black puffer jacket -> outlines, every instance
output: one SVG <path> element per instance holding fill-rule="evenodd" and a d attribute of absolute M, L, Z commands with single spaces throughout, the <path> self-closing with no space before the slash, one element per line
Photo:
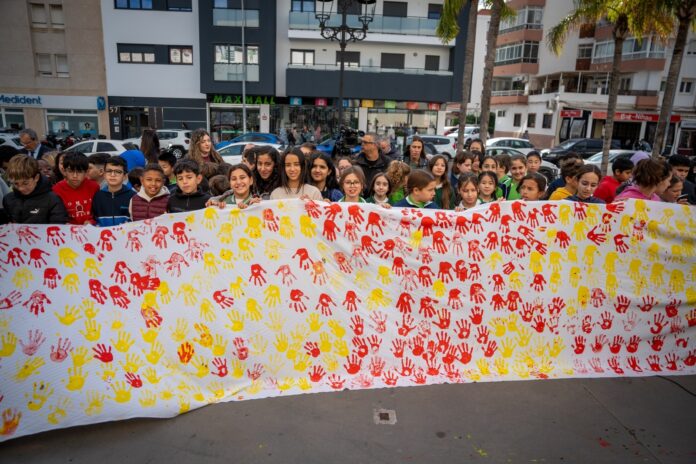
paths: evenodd
<path fill-rule="evenodd" d="M 9 217 L 10 222 L 28 224 L 67 224 L 69 220 L 67 212 L 61 199 L 52 191 L 50 183 L 45 177 L 41 176 L 35 189 L 28 195 L 23 195 L 16 191 L 11 192 L 3 198 L 3 206 Z"/>
<path fill-rule="evenodd" d="M 200 187 L 196 192 L 190 194 L 186 194 L 177 189 L 170 195 L 167 206 L 167 212 L 171 213 L 175 213 L 193 211 L 203 209 L 206 207 L 206 203 L 211 196 L 206 193 L 204 193 Z"/>

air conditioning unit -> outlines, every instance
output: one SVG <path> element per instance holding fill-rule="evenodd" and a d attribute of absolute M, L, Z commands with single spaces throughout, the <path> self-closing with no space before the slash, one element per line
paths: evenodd
<path fill-rule="evenodd" d="M 549 100 L 546 102 L 546 106 L 547 110 L 556 111 L 558 103 L 557 102 L 554 98 L 553 100 Z"/>

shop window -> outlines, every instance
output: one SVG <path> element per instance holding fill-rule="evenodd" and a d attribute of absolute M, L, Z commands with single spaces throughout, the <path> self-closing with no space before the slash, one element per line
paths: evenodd
<path fill-rule="evenodd" d="M 439 69 L 440 56 L 436 55 L 426 55 L 425 60 L 425 70 L 430 71 L 439 71 L 440 67 Z"/>
<path fill-rule="evenodd" d="M 73 132 L 82 136 L 88 135 L 95 139 L 99 132 L 98 119 L 96 111 L 83 111 L 62 109 L 60 110 L 47 110 L 47 126 L 50 134 L 56 134 L 65 131 Z"/>
<path fill-rule="evenodd" d="M 336 51 L 336 65 L 340 66 L 341 55 L 343 56 L 344 62 L 345 67 L 360 67 L 360 52 L 349 51 L 341 53 L 341 51 Z"/>
<path fill-rule="evenodd" d="M 148 10 L 153 10 L 153 4 L 152 0 L 115 0 L 115 9 L 125 9 Z"/>
<path fill-rule="evenodd" d="M 396 17 L 407 17 L 407 2 L 384 1 L 383 8 L 383 16 Z"/>
<path fill-rule="evenodd" d="M 169 48 L 169 64 L 180 64 L 189 65 L 193 64 L 193 54 L 192 47 L 186 47 L 174 46 Z"/>
<path fill-rule="evenodd" d="M 542 128 L 546 129 L 550 129 L 552 127 L 552 123 L 553 115 L 551 114 L 545 114 L 543 115 L 542 124 Z"/>
<path fill-rule="evenodd" d="M 314 65 L 314 60 L 315 54 L 314 50 L 291 50 L 291 65 L 303 65 L 310 66 Z"/>
<path fill-rule="evenodd" d="M 442 12 L 442 4 L 428 4 L 428 19 L 430 19 L 439 20 L 441 16 Z"/>
<path fill-rule="evenodd" d="M 529 113 L 527 119 L 527 127 L 530 128 L 534 128 L 536 124 L 536 114 L 534 113 Z"/>
<path fill-rule="evenodd" d="M 381 53 L 381 68 L 386 69 L 404 69 L 405 58 L 405 54 L 385 53 Z"/>
<path fill-rule="evenodd" d="M 315 12 L 315 0 L 293 0 L 291 3 L 291 11 L 304 12 Z"/>
<path fill-rule="evenodd" d="M 16 130 L 21 130 L 25 128 L 24 117 L 23 110 L 10 109 L 6 108 L 0 108 L 0 123 L 2 127 L 9 128 Z"/>
<path fill-rule="evenodd" d="M 690 94 L 693 92 L 694 86 L 694 80 L 682 79 L 679 86 L 679 93 L 682 94 Z"/>
<path fill-rule="evenodd" d="M 254 82 L 259 82 L 259 46 L 246 46 L 246 76 L 244 76 L 243 51 L 242 47 L 235 45 L 215 45 L 214 81 L 240 81 L 244 80 Z"/>
<path fill-rule="evenodd" d="M 513 117 L 513 126 L 516 127 L 520 127 L 521 125 L 521 113 L 515 113 Z"/>

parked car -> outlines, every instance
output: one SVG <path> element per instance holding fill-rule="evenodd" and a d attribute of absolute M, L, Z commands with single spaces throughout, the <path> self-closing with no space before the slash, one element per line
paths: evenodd
<path fill-rule="evenodd" d="M 539 172 L 545 176 L 550 183 L 558 177 L 560 173 L 560 169 L 555 165 L 547 161 L 542 160 Z M 516 155 L 523 155 L 525 154 L 513 148 L 505 147 L 487 147 L 485 154 L 491 156 L 495 156 L 499 154 L 506 154 L 511 156 Z"/>
<path fill-rule="evenodd" d="M 269 145 L 280 151 L 283 147 L 282 145 L 278 144 L 259 142 L 252 142 L 244 141 L 242 142 L 237 142 L 228 144 L 222 148 L 218 149 L 218 153 L 222 156 L 224 161 L 231 164 L 238 164 L 242 162 L 242 152 L 244 151 L 244 147 L 248 144 L 259 145 Z"/>
<path fill-rule="evenodd" d="M 283 145 L 281 140 L 276 134 L 266 133 L 250 132 L 245 134 L 240 135 L 230 140 L 220 142 L 215 145 L 216 150 L 220 151 L 219 150 L 231 144 L 241 142 L 252 142 L 275 145 Z"/>
<path fill-rule="evenodd" d="M 479 126 L 465 125 L 465 131 L 464 146 L 468 147 L 472 140 L 477 139 L 475 138 L 480 138 L 480 130 Z M 446 135 L 454 138 L 455 144 L 458 139 L 458 127 L 454 130 Z"/>
<path fill-rule="evenodd" d="M 107 153 L 111 155 L 118 155 L 128 150 L 136 150 L 139 148 L 134 144 L 127 141 L 103 139 L 98 139 L 96 140 L 89 140 L 77 143 L 65 150 L 65 152 L 72 153 L 82 153 L 86 155 L 99 152 L 100 153 Z"/>
<path fill-rule="evenodd" d="M 317 150 L 327 154 L 332 157 L 333 151 L 336 141 L 334 137 L 327 135 L 317 146 Z M 352 155 L 357 155 L 361 150 L 361 146 L 358 144 L 351 148 Z"/>
<path fill-rule="evenodd" d="M 191 134 L 191 130 L 175 129 L 157 129 L 156 132 L 159 139 L 161 149 L 169 151 L 177 157 L 177 159 L 181 158 L 189 149 Z M 128 142 L 133 144 L 139 148 L 141 144 L 141 137 L 126 139 L 123 142 Z"/>
<path fill-rule="evenodd" d="M 629 159 L 636 153 L 634 150 L 612 149 L 609 153 L 609 162 L 606 175 L 613 175 L 612 166 L 614 161 L 620 158 L 624 158 Z M 593 164 L 600 168 L 601 167 L 603 152 L 601 151 L 584 160 L 584 164 Z"/>
<path fill-rule="evenodd" d="M 567 154 L 573 152 L 579 154 L 583 158 L 587 158 L 602 150 L 603 144 L 603 139 L 587 138 L 577 138 L 567 140 L 547 151 L 543 150 L 541 153 L 542 159 L 558 165 L 561 158 Z M 620 149 L 621 145 L 619 140 L 612 140 L 612 149 Z"/>
<path fill-rule="evenodd" d="M 3 145 L 8 145 L 13 147 L 19 150 L 23 148 L 21 144 L 20 139 L 16 133 L 0 133 L 0 145 L 5 146 Z"/>
<path fill-rule="evenodd" d="M 423 135 L 418 137 L 420 137 L 424 143 L 429 143 L 433 145 L 437 153 L 447 156 L 449 160 L 453 159 L 456 152 L 456 148 L 457 138 L 452 136 Z M 405 140 L 408 146 L 414 137 L 410 136 Z"/>
<path fill-rule="evenodd" d="M 486 147 L 507 147 L 512 148 L 526 155 L 528 153 L 536 150 L 533 144 L 532 144 L 526 139 L 507 137 L 497 137 L 486 140 Z"/>

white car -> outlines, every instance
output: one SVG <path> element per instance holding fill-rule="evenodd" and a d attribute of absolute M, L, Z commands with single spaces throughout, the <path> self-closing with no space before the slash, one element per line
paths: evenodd
<path fill-rule="evenodd" d="M 457 141 L 456 137 L 449 136 L 429 135 L 418 135 L 422 139 L 424 143 L 433 145 L 438 154 L 446 155 L 449 160 L 453 159 L 456 153 L 456 145 Z M 412 136 L 407 138 L 407 145 L 410 145 L 413 137 Z"/>
<path fill-rule="evenodd" d="M 278 144 L 265 143 L 261 142 L 238 142 L 227 145 L 217 151 L 222 157 L 225 162 L 234 165 L 242 162 L 242 153 L 246 145 L 266 145 L 274 147 L 279 151 L 282 149 L 282 145 Z"/>
<path fill-rule="evenodd" d="M 468 146 L 473 139 L 480 138 L 480 130 L 479 126 L 472 126 L 467 124 L 465 127 L 464 138 L 464 145 Z M 452 132 L 446 135 L 449 137 L 453 137 L 455 144 L 458 137 L 458 128 Z"/>
<path fill-rule="evenodd" d="M 609 151 L 609 161 L 606 175 L 613 175 L 612 166 L 614 161 L 619 158 L 626 158 L 630 159 L 636 152 L 632 150 L 614 149 Z M 593 164 L 601 169 L 602 158 L 603 152 L 599 152 L 584 160 L 584 164 Z"/>
<path fill-rule="evenodd" d="M 69 153 L 82 153 L 88 156 L 89 155 L 95 153 L 106 153 L 113 156 L 118 155 L 128 150 L 136 150 L 139 148 L 132 143 L 120 140 L 98 139 L 94 140 L 89 140 L 77 143 L 63 151 Z"/>
<path fill-rule="evenodd" d="M 8 145 L 20 150 L 24 147 L 21 144 L 19 136 L 15 133 L 0 133 L 0 146 Z"/>
<path fill-rule="evenodd" d="M 178 159 L 188 152 L 191 135 L 191 130 L 173 129 L 157 129 L 156 132 L 160 142 L 160 147 L 166 150 L 170 150 L 176 157 Z M 129 142 L 139 147 L 141 143 L 141 138 L 137 137 L 124 140 L 124 142 Z"/>
<path fill-rule="evenodd" d="M 512 148 L 526 155 L 530 152 L 536 150 L 533 144 L 532 144 L 526 139 L 506 137 L 495 137 L 487 140 L 485 144 L 487 148 L 490 147 L 505 147 Z"/>

